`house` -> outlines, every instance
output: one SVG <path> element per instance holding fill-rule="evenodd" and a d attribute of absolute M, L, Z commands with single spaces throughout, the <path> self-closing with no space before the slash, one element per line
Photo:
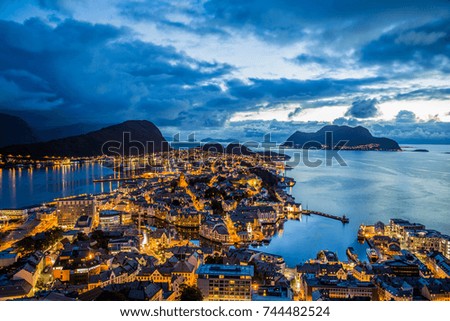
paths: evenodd
<path fill-rule="evenodd" d="M 12 280 L 24 280 L 26 281 L 34 287 L 36 285 L 38 278 L 40 274 L 36 267 L 28 263 L 26 263 L 23 267 L 18 270 L 13 276 Z"/>
<path fill-rule="evenodd" d="M 18 280 L 22 279 L 26 281 L 34 287 L 36 284 L 42 270 L 44 266 L 44 254 L 38 251 L 29 256 L 25 264 L 13 275 L 12 280 Z"/>
<path fill-rule="evenodd" d="M 450 279 L 447 278 L 443 279 L 429 278 L 427 279 L 423 279 L 424 284 L 421 290 L 421 294 L 427 299 L 431 301 L 450 301 Z"/>
<path fill-rule="evenodd" d="M 108 249 L 111 254 L 116 254 L 120 252 L 134 252 L 138 253 L 139 251 L 139 240 L 135 237 L 131 236 L 129 237 L 125 237 L 117 239 L 113 239 L 108 242 Z"/>
<path fill-rule="evenodd" d="M 442 253 L 438 252 L 432 252 L 428 254 L 426 258 L 426 262 L 429 267 L 436 277 L 443 278 L 450 278 L 450 260 L 447 259 Z"/>
<path fill-rule="evenodd" d="M 365 298 L 369 300 L 376 300 L 376 287 L 371 282 L 362 282 L 352 278 L 345 280 L 341 280 L 334 276 L 326 276 L 318 277 L 313 274 L 306 274 L 302 276 L 302 293 L 305 300 L 309 301 L 314 299 L 313 294 L 314 292 L 319 291 L 326 292 L 329 299 L 344 299 Z"/>
<path fill-rule="evenodd" d="M 104 271 L 99 274 L 95 275 L 90 275 L 88 283 L 88 290 L 91 290 L 96 287 L 104 287 L 111 284 L 120 284 L 129 282 L 133 282 L 136 278 L 136 275 L 138 271 L 138 265 L 136 261 L 132 266 L 130 263 L 128 265 L 117 267 L 111 270 Z"/>
<path fill-rule="evenodd" d="M 17 279 L 15 280 L 10 280 L 4 283 L 0 282 L 0 301 L 17 299 L 26 297 L 32 295 L 33 291 L 32 292 L 33 286 L 24 279 Z"/>
<path fill-rule="evenodd" d="M 148 237 L 150 244 L 151 247 L 156 247 L 154 248 L 161 247 L 168 247 L 170 244 L 171 240 L 171 236 L 169 231 L 163 228 L 159 228 L 154 231 L 150 232 Z"/>
<path fill-rule="evenodd" d="M 17 263 L 18 255 L 17 253 L 13 253 L 6 250 L 0 252 L 0 267 L 5 267 L 14 264 L 16 261 Z"/>
<path fill-rule="evenodd" d="M 199 232 L 200 236 L 215 242 L 224 243 L 230 243 L 230 237 L 228 229 L 223 221 L 220 217 L 209 217 L 201 226 Z"/>
<path fill-rule="evenodd" d="M 191 286 L 195 285 L 197 280 L 195 272 L 196 272 L 196 266 L 187 261 L 179 261 L 173 266 L 172 275 L 176 276 L 180 276 L 184 278 L 186 284 L 190 285 Z"/>

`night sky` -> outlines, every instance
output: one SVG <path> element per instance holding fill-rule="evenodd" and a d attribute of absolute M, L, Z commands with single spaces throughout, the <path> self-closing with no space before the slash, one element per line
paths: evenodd
<path fill-rule="evenodd" d="M 330 123 L 367 126 L 375 135 L 387 136 L 401 141 L 450 142 L 450 2 L 446 0 L 308 1 L 225 0 L 159 1 L 43 1 L 0 2 L 0 111 L 23 117 L 34 126 L 40 128 L 76 124 L 112 124 L 131 119 L 147 119 L 158 125 L 167 137 L 179 131 L 185 134 L 195 131 L 198 137 L 261 139 L 264 133 L 271 132 L 276 139 L 284 139 L 296 130 L 311 131 Z"/>

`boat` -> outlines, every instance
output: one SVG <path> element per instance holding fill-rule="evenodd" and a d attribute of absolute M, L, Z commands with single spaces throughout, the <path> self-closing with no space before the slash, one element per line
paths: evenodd
<path fill-rule="evenodd" d="M 365 229 L 363 225 L 361 225 L 358 231 L 357 235 L 357 239 L 359 243 L 364 243 L 365 237 L 364 233 L 364 229 Z"/>
<path fill-rule="evenodd" d="M 356 263 L 359 261 L 358 256 L 355 251 L 353 247 L 348 247 L 346 251 L 346 252 L 348 259 Z"/>
<path fill-rule="evenodd" d="M 370 263 L 374 263 L 378 261 L 379 257 L 379 256 L 376 250 L 371 248 L 369 248 L 366 250 L 367 256 L 368 258 Z"/>

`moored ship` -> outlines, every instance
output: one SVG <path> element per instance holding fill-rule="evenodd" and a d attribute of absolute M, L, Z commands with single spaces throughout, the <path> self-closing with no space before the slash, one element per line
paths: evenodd
<path fill-rule="evenodd" d="M 359 261 L 358 256 L 355 251 L 353 247 L 348 247 L 346 251 L 347 256 L 349 260 L 354 262 L 357 263 Z"/>

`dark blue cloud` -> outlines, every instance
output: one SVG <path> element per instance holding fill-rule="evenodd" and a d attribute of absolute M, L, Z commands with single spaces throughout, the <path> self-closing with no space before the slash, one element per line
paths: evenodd
<path fill-rule="evenodd" d="M 188 0 L 182 5 L 173 1 L 162 0 L 158 1 L 149 0 L 147 1 L 127 1 L 118 4 L 118 9 L 123 16 L 135 21 L 145 21 L 154 23 L 160 30 L 172 29 L 192 33 L 203 35 L 214 35 L 222 37 L 229 37 L 230 35 L 222 26 L 214 26 L 214 24 L 206 23 L 203 19 L 205 13 L 199 1 L 193 0 Z M 171 18 L 174 14 L 178 14 L 187 16 L 191 18 L 190 22 L 184 22 L 175 20 Z"/>
<path fill-rule="evenodd" d="M 352 79 L 353 78 L 341 79 L 324 78 L 322 79 L 304 80 L 288 79 L 283 78 L 274 80 L 262 79 L 250 79 L 251 84 L 247 84 L 239 81 L 232 81 L 228 82 L 229 90 L 232 95 L 239 98 L 252 99 L 273 99 L 277 100 L 288 99 L 305 100 L 331 97 L 338 96 L 345 96 L 350 94 L 359 92 L 362 86 L 381 82 L 385 80 L 379 76 L 374 78 Z"/>
<path fill-rule="evenodd" d="M 414 90 L 396 95 L 395 98 L 397 100 L 420 99 L 424 100 L 439 99 L 450 99 L 450 88 L 444 88 L 425 88 Z"/>
<path fill-rule="evenodd" d="M 377 102 L 378 103 L 376 99 L 361 99 L 353 102 L 352 105 L 348 110 L 345 115 L 345 116 L 349 116 L 361 119 L 362 118 L 370 118 L 375 117 L 379 115 L 379 111 L 377 106 Z"/>
<path fill-rule="evenodd" d="M 311 55 L 305 54 L 304 53 L 297 56 L 293 59 L 291 60 L 298 64 L 308 64 L 312 63 L 319 64 L 324 64 L 328 63 L 328 59 L 326 57 L 322 56 Z"/>
<path fill-rule="evenodd" d="M 409 111 L 405 110 L 400 110 L 402 111 L 399 111 L 395 118 L 396 122 L 403 123 L 413 123 L 417 121 L 416 116 L 414 112 Z"/>
<path fill-rule="evenodd" d="M 445 11 L 449 8 L 448 1 L 442 0 L 427 1 L 415 0 L 406 1 L 374 0 L 365 1 L 343 0 L 306 1 L 286 0 L 275 1 L 265 0 L 250 0 L 246 1 L 234 0 L 229 1 L 217 0 L 211 0 L 206 2 L 204 6 L 208 25 L 230 27 L 251 32 L 263 39 L 280 43 L 289 43 L 308 36 L 325 38 L 330 40 L 339 41 L 344 37 L 353 37 L 354 41 L 365 32 L 369 33 L 375 29 L 381 30 L 396 23 L 414 23 L 446 15 Z"/>
<path fill-rule="evenodd" d="M 385 136 L 396 140 L 401 143 L 427 143 L 450 144 L 450 123 L 440 122 L 377 122 L 366 125 L 374 135 Z"/>
<path fill-rule="evenodd" d="M 108 25 L 93 24 L 67 19 L 53 28 L 39 19 L 29 19 L 22 24 L 0 20 L 0 104 L 3 109 L 41 110 L 56 109 L 81 120 L 95 120 L 116 121 L 139 117 L 148 117 L 155 121 L 167 119 L 176 119 L 181 112 L 189 111 L 197 106 L 216 108 L 214 101 L 226 98 L 214 81 L 232 71 L 233 67 L 221 63 L 196 60 L 172 47 L 161 46 L 132 39 L 129 30 Z"/>
<path fill-rule="evenodd" d="M 288 118 L 291 119 L 296 116 L 300 114 L 302 112 L 303 108 L 299 107 L 298 107 L 293 110 L 295 111 L 293 111 L 288 114 Z"/>
<path fill-rule="evenodd" d="M 436 20 L 416 28 L 408 28 L 400 27 L 382 35 L 377 39 L 370 42 L 361 48 L 360 53 L 360 61 L 365 64 L 390 65 L 397 63 L 403 65 L 411 64 L 413 66 L 436 70 L 440 70 L 444 72 L 450 72 L 448 64 L 450 53 L 450 18 Z"/>
<path fill-rule="evenodd" d="M 338 118 L 333 121 L 333 124 L 338 125 L 358 126 L 359 125 L 363 126 L 369 129 L 374 136 L 387 137 L 391 138 L 401 143 L 412 144 L 432 143 L 441 144 L 450 144 L 450 123 L 431 121 L 416 121 L 414 113 L 407 111 L 400 111 L 396 118 L 392 121 L 381 121 L 373 122 L 362 119 L 346 118 Z"/>
<path fill-rule="evenodd" d="M 342 117 L 338 118 L 333 121 L 333 125 L 337 125 L 341 126 L 343 125 L 352 126 L 354 127 L 360 125 L 360 123 L 357 119 L 353 118 L 349 118 Z"/>
<path fill-rule="evenodd" d="M 69 13 L 69 11 L 66 5 L 67 5 L 67 1 L 63 0 L 38 0 L 37 3 L 41 8 L 51 10 L 60 12 Z"/>

